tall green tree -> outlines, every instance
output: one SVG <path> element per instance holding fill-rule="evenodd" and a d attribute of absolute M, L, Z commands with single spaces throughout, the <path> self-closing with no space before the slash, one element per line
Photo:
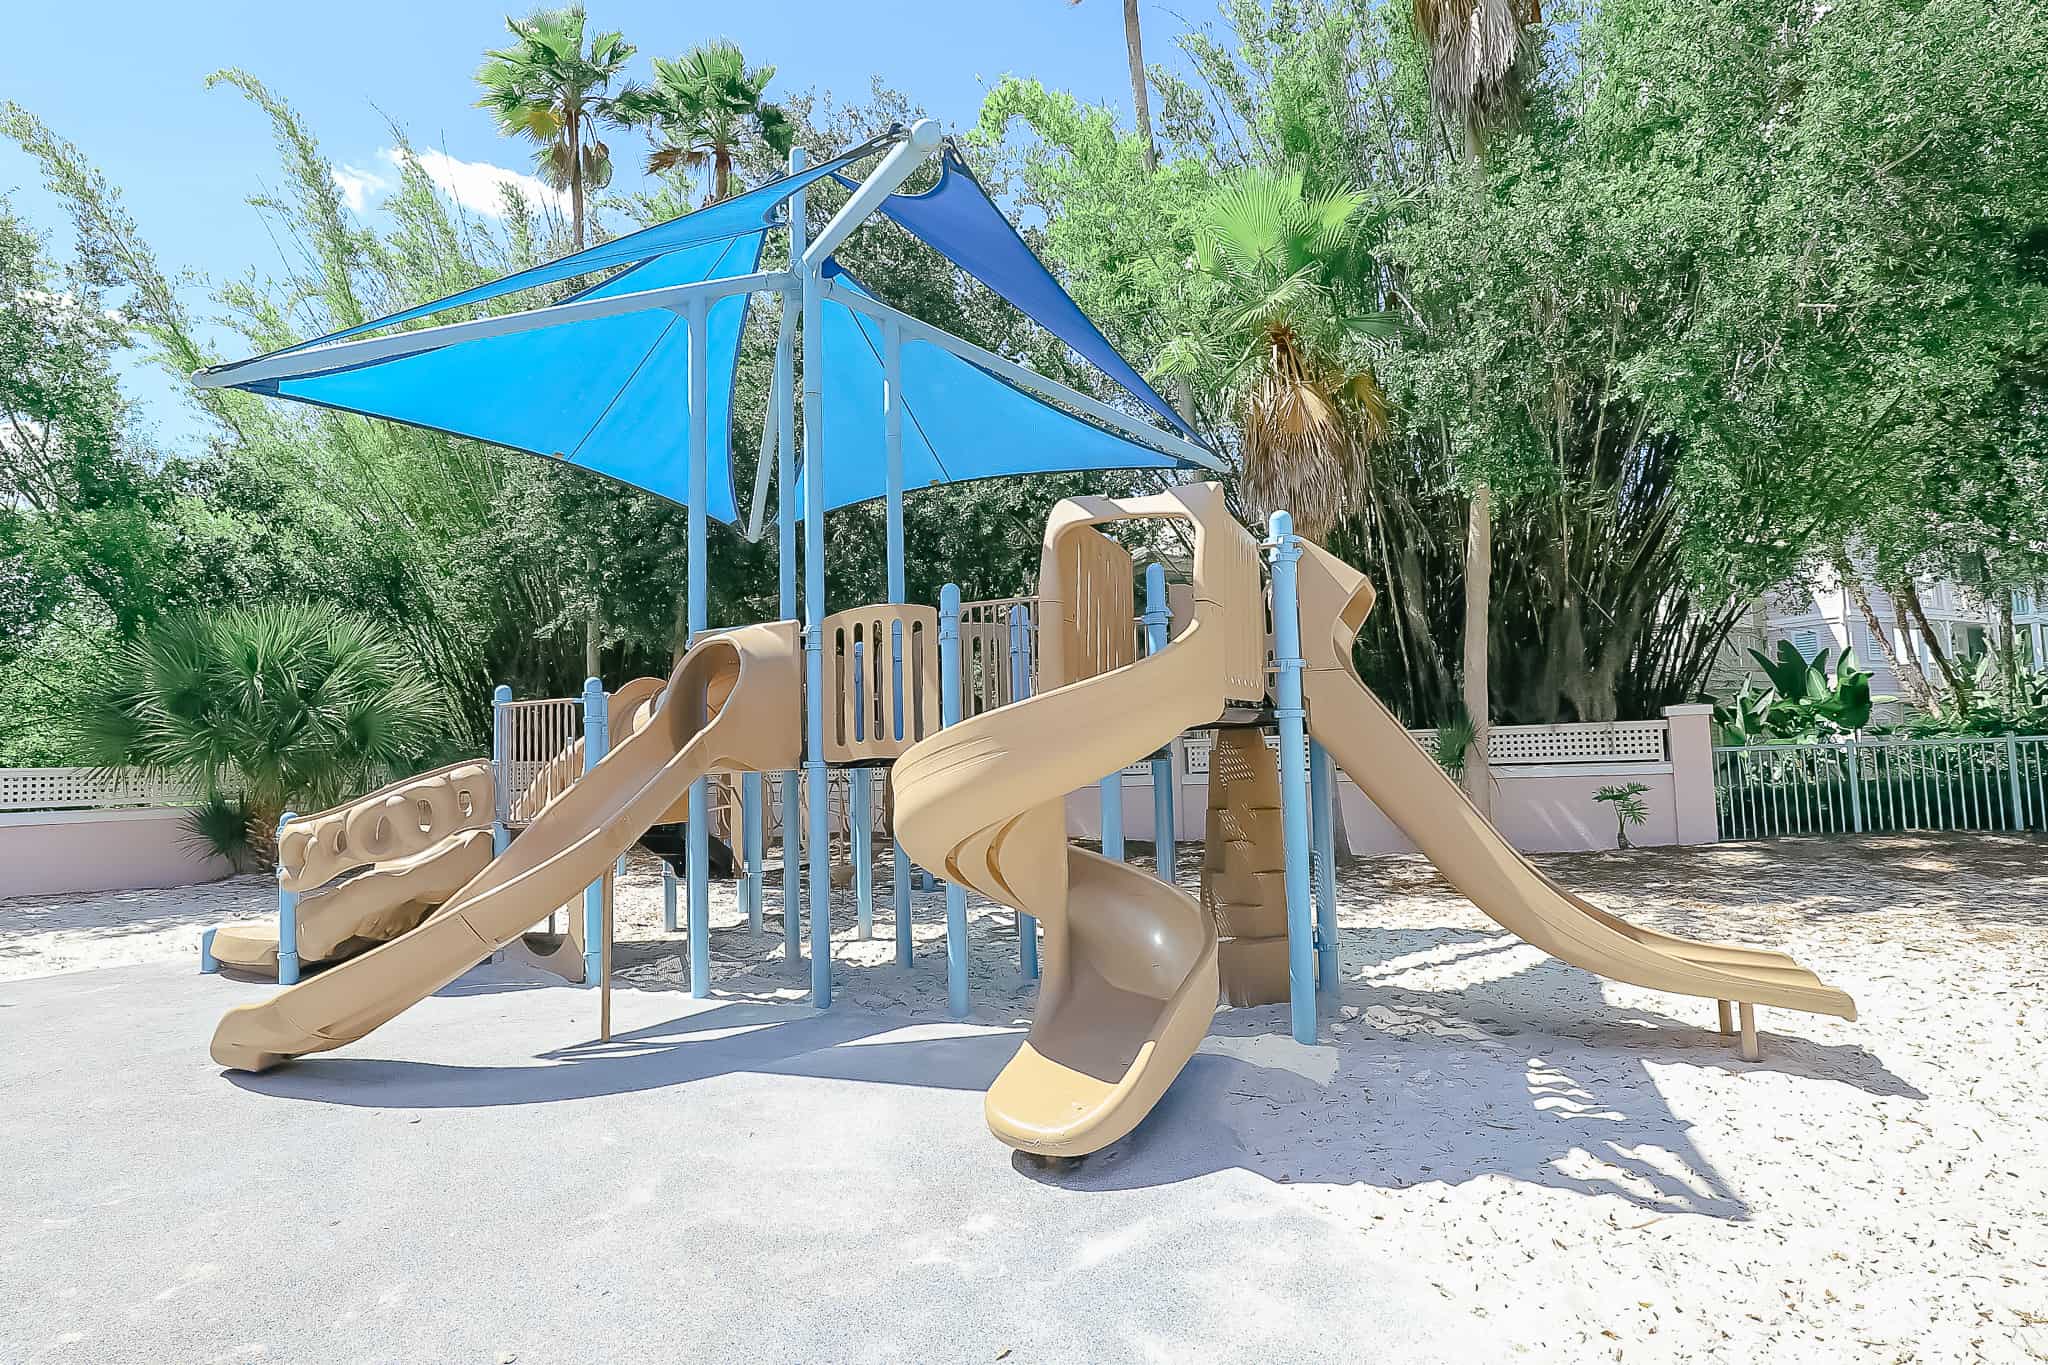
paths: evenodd
<path fill-rule="evenodd" d="M 1540 0 L 1415 0 L 1412 16 L 1428 51 L 1431 101 L 1478 174 L 1488 134 L 1517 120 L 1525 102 L 1530 69 L 1528 27 L 1540 19 Z M 1468 794 L 1483 813 L 1490 809 L 1491 783 L 1488 752 L 1491 709 L 1489 645 L 1492 568 L 1492 491 L 1483 473 L 1472 480 L 1464 553 L 1463 707 L 1471 723 L 1472 743 L 1463 771 Z"/>
<path fill-rule="evenodd" d="M 1158 156 L 1150 103 L 1150 95 L 1143 51 L 1142 26 L 1138 0 L 1123 0 L 1123 26 L 1136 130 L 1141 140 L 1145 167 L 1148 173 L 1157 170 Z M 1071 4 L 1078 5 L 1082 0 L 1070 0 Z"/>
<path fill-rule="evenodd" d="M 595 34 L 585 45 L 587 17 L 582 5 L 537 11 L 524 20 L 506 18 L 514 43 L 488 52 L 474 79 L 484 92 L 476 103 L 491 112 L 502 134 L 538 143 L 534 162 L 543 180 L 570 196 L 572 247 L 579 250 L 586 246 L 586 192 L 607 187 L 614 171 L 610 150 L 600 135 L 605 126 L 625 126 L 630 120 L 612 87 L 636 50 L 618 31 Z M 599 674 L 604 626 L 595 614 L 585 622 L 585 667 L 590 675 Z M 594 577 L 600 566 L 595 555 L 584 566 Z"/>
<path fill-rule="evenodd" d="M 696 46 L 678 59 L 655 59 L 653 87 L 633 92 L 624 103 L 632 119 L 648 126 L 657 144 L 646 162 L 650 172 L 709 170 L 705 204 L 721 201 L 731 195 L 733 170 L 743 139 L 757 142 L 771 157 L 786 158 L 796 135 L 785 110 L 763 97 L 776 72 L 773 66 L 748 66 L 738 45 L 722 40 Z"/>

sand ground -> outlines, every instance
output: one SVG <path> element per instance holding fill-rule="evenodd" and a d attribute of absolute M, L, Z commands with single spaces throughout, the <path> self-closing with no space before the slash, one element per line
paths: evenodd
<path fill-rule="evenodd" d="M 2048 1361 L 2048 843 L 2018 836 L 1895 836 L 1539 858 L 1548 873 L 1631 919 L 1675 933 L 1784 948 L 1858 999 L 1856 1022 L 1762 1011 L 1764 1060 L 1743 1064 L 1714 1032 L 1712 1003 L 1603 983 L 1504 935 L 1411 857 L 1350 863 L 1340 877 L 1343 983 L 1314 1048 L 1287 1038 L 1281 1009 L 1228 1010 L 1154 1119 L 1072 1172 L 1043 1173 L 1010 1161 L 979 1128 L 976 1098 L 1029 1016 L 1009 912 L 975 906 L 971 934 L 975 1012 L 964 1027 L 946 1016 L 940 898 L 922 893 L 914 915 L 918 960 L 895 966 L 884 867 L 874 939 L 857 937 L 850 893 L 834 901 L 836 1002 L 829 1016 L 804 1009 L 810 965 L 783 959 L 778 886 L 771 877 L 763 933 L 754 936 L 729 885 L 714 888 L 712 1009 L 761 1013 L 710 1029 L 683 994 L 686 946 L 662 931 L 659 865 L 636 858 L 620 892 L 621 1017 L 690 1034 L 694 1062 L 607 1053 L 607 1089 L 755 1114 L 757 1153 L 675 1123 L 667 1156 L 715 1161 L 725 1205 L 687 1215 L 734 1228 L 748 1205 L 784 1212 L 801 1195 L 819 1246 L 872 1236 L 878 1199 L 918 1255 L 953 1269 L 916 1291 L 951 1296 L 920 1336 L 856 1315 L 835 1336 L 793 1336 L 764 1326 L 756 1358 Z M 360 1164 L 368 1137 L 345 1112 L 421 1104 L 419 1086 L 392 1079 L 407 1057 L 431 1049 L 437 1078 L 479 1095 L 458 1108 L 517 1139 L 535 1112 L 601 1103 L 599 1094 L 547 1081 L 574 1039 L 539 1039 L 590 996 L 526 981 L 515 994 L 458 985 L 430 1005 L 332 1058 L 236 1086 L 204 1064 L 213 1007 L 264 988 L 185 976 L 199 928 L 270 906 L 271 887 L 258 877 L 176 890 L 0 901 L 0 1028 L 16 1233 L 103 1219 L 101 1234 L 15 1242 L 0 1360 L 114 1360 L 88 1343 L 133 1342 L 102 1323 L 64 1345 L 66 1309 L 38 1281 L 80 1272 L 74 1255 L 123 1255 L 120 1214 L 93 1215 L 62 1162 L 80 1158 L 23 1045 L 72 1010 L 154 1004 L 166 1012 L 150 1073 L 95 1077 L 91 1057 L 73 1058 L 63 1086 L 181 1085 L 201 1138 L 209 1094 L 232 1097 L 233 1122 L 264 1132 L 287 1104 L 293 1133 Z M 862 1136 L 864 1189 L 843 1202 L 790 1162 L 782 1121 L 813 1135 L 845 1123 Z M 762 1288 L 734 1313 L 774 1319 L 790 1253 L 780 1242 L 735 1234 L 721 1272 Z M 235 1332 L 161 1359 L 383 1358 L 287 1348 L 237 1301 Z M 760 1067 L 743 1041 L 756 1030 L 832 1023 L 801 1066 Z M 670 1238 L 670 1197 L 624 1197 L 610 1216 Z M 1029 1231 L 926 1205 L 928 1187 L 1011 1211 Z M 878 1040 L 926 1040 L 893 1070 L 850 1060 Z M 1053 1278 L 1081 1293 L 1010 1315 L 1010 1295 Z M 120 1145 L 155 1143 L 144 1114 L 93 1132 Z M 611 1355 L 530 1354 L 519 1359 L 637 1359 L 629 1321 Z M 261 1220 L 232 1229 L 235 1254 L 261 1254 Z M 1139 1299 L 1096 1303 L 1089 1268 Z M 658 1358 L 728 1358 L 742 1338 Z M 1223 1295 L 1231 1314 L 1191 1311 L 1188 1294 Z M 150 1310 L 101 1306 L 133 1330 Z"/>

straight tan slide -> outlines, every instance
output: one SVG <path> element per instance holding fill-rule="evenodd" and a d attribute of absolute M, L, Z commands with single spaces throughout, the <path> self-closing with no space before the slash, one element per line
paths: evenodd
<path fill-rule="evenodd" d="M 1456 889 L 1502 927 L 1561 960 L 1609 978 L 1648 988 L 1732 1002 L 1856 1018 L 1852 998 L 1782 953 L 1691 941 L 1634 926 L 1557 886 L 1505 840 L 1360 679 L 1352 663 L 1352 644 L 1374 600 L 1365 576 L 1312 542 L 1303 541 L 1298 580 L 1309 729 L 1367 797 L 1410 838 Z"/>
<path fill-rule="evenodd" d="M 264 1000 L 229 1011 L 216 1029 L 210 1055 L 223 1067 L 254 1071 L 354 1041 L 453 980 L 601 878 L 647 827 L 663 817 L 697 778 L 713 771 L 777 771 L 797 766 L 801 731 L 801 658 L 795 621 L 743 627 L 699 642 L 679 663 L 652 718 L 546 806 L 505 854 L 495 859 L 430 918 L 406 935 Z"/>

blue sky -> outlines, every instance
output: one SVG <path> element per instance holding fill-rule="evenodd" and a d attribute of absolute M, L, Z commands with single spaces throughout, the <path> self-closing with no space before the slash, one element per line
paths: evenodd
<path fill-rule="evenodd" d="M 444 184 L 490 203 L 491 167 L 529 170 L 526 150 L 496 137 L 469 80 L 484 48 L 499 43 L 507 5 L 466 0 L 357 0 L 347 5 L 92 0 L 90 25 L 74 4 L 19 6 L 0 57 L 0 95 L 21 103 L 83 149 L 117 186 L 167 270 L 193 270 L 214 281 L 274 265 L 277 251 L 246 199 L 274 184 L 276 159 L 262 115 L 235 91 L 202 88 L 207 73 L 230 65 L 248 70 L 300 109 L 318 135 L 325 153 L 375 204 L 374 178 L 389 178 L 387 118 L 402 124 Z M 1089 101 L 1129 106 L 1120 4 L 1113 0 L 981 0 L 971 5 L 944 0 L 755 0 L 716 7 L 655 0 L 589 0 L 594 25 L 620 29 L 641 49 L 633 70 L 643 77 L 651 55 L 674 55 L 709 37 L 731 38 L 754 60 L 779 67 L 771 96 L 817 87 L 850 102 L 865 97 L 872 76 L 904 91 L 953 131 L 972 124 L 985 91 L 1008 72 L 1031 74 Z M 129 367 L 128 386 L 160 444 L 189 449 L 198 432 L 172 379 Z M 69 228 L 26 157 L 10 143 L 0 146 L 0 191 L 64 251 Z M 1149 61 L 1170 61 L 1179 21 L 1164 7 L 1146 4 Z"/>

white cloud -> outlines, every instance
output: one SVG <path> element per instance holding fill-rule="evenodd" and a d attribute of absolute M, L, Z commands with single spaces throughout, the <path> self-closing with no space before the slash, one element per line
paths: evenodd
<path fill-rule="evenodd" d="M 434 185 L 462 208 L 490 217 L 504 217 L 505 209 L 503 187 L 513 185 L 533 204 L 567 213 L 568 196 L 534 177 L 485 162 L 465 161 L 434 149 L 412 152 L 388 147 L 379 153 L 384 160 L 402 170 L 408 159 L 415 163 Z"/>
<path fill-rule="evenodd" d="M 370 197 L 381 194 L 390 187 L 391 182 L 377 172 L 348 165 L 330 166 L 330 176 L 341 192 L 345 203 L 350 210 L 358 214 L 364 213 Z"/>

